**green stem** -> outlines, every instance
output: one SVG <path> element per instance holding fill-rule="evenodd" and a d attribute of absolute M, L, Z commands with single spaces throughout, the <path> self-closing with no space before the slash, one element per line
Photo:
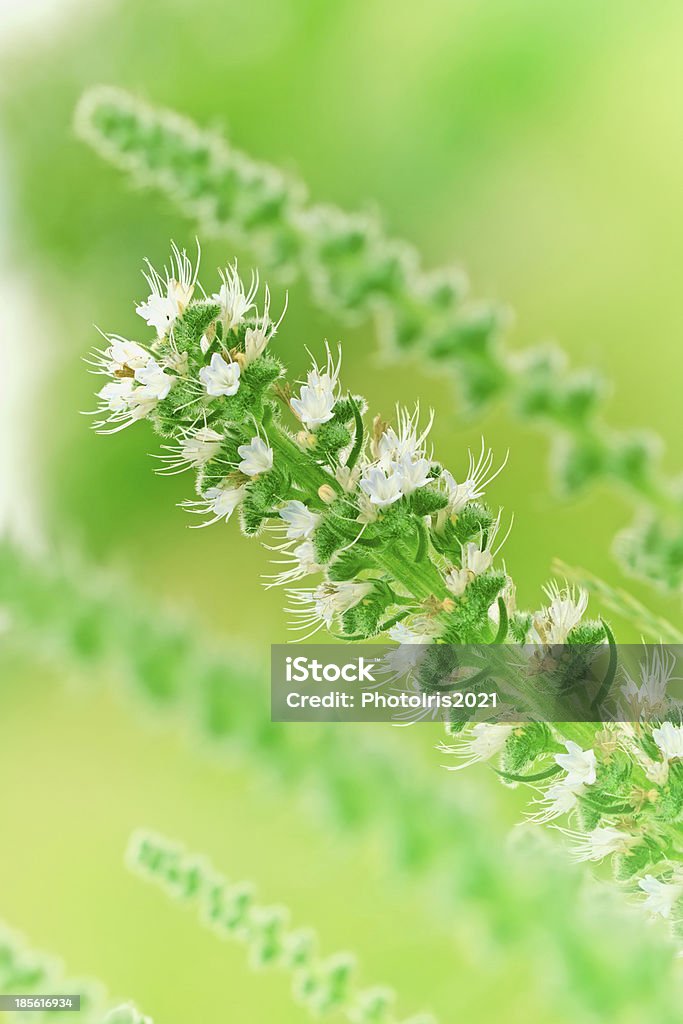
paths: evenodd
<path fill-rule="evenodd" d="M 342 487 L 331 474 L 316 464 L 314 460 L 298 447 L 277 422 L 273 421 L 268 426 L 267 436 L 274 453 L 278 454 L 287 466 L 291 479 L 307 493 L 318 498 L 318 492 L 321 486 L 330 486 L 338 493 L 342 493 Z"/>
<path fill-rule="evenodd" d="M 396 543 L 387 543 L 379 550 L 372 553 L 375 561 L 420 602 L 432 596 L 442 599 L 448 596 L 446 588 L 439 572 L 429 559 L 424 559 L 419 562 L 415 560 L 414 554 L 405 550 Z"/>

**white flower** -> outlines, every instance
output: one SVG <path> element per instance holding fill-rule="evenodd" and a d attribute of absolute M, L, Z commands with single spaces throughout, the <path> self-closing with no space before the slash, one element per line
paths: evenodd
<path fill-rule="evenodd" d="M 381 507 L 387 507 L 402 497 L 401 478 L 393 469 L 384 470 L 377 465 L 366 470 L 360 482 L 360 487 L 367 496 L 372 504 Z"/>
<path fill-rule="evenodd" d="M 489 760 L 501 751 L 513 730 L 513 726 L 506 724 L 476 723 L 465 736 L 451 745 L 440 744 L 439 748 L 442 752 L 464 758 L 463 763 L 455 766 L 445 766 L 451 771 L 461 770 L 468 767 L 477 762 Z"/>
<path fill-rule="evenodd" d="M 209 365 L 201 368 L 199 372 L 199 377 L 208 395 L 212 397 L 229 396 L 236 394 L 239 388 L 241 371 L 238 363 L 233 361 L 227 362 L 220 353 L 213 353 Z"/>
<path fill-rule="evenodd" d="M 146 416 L 156 406 L 156 399 L 148 393 L 147 387 L 136 386 L 134 379 L 129 377 L 125 377 L 108 383 L 97 393 L 101 403 L 97 413 L 110 413 L 106 418 L 95 422 L 94 427 L 100 433 L 114 433 L 119 431 Z"/>
<path fill-rule="evenodd" d="M 204 427 L 197 429 L 185 429 L 181 431 L 179 443 L 172 445 L 163 445 L 162 448 L 170 454 L 162 456 L 154 456 L 165 465 L 158 471 L 165 475 L 175 475 L 191 468 L 200 468 L 217 456 L 223 439 L 221 434 L 208 427 Z"/>
<path fill-rule="evenodd" d="M 643 902 L 644 907 L 666 919 L 670 918 L 674 905 L 683 892 L 683 884 L 663 882 L 649 874 L 638 882 L 639 888 L 648 896 Z"/>
<path fill-rule="evenodd" d="M 341 349 L 337 364 L 335 365 L 328 345 L 326 343 L 327 361 L 325 369 L 320 369 L 314 360 L 312 369 L 308 372 L 306 382 L 302 385 L 299 397 L 290 399 L 291 408 L 307 429 L 312 430 L 331 419 L 338 396 L 338 379 L 341 367 Z"/>
<path fill-rule="evenodd" d="M 640 678 L 640 686 L 624 668 L 625 683 L 620 690 L 628 713 L 623 716 L 631 720 L 638 720 L 642 718 L 653 718 L 664 713 L 668 703 L 668 686 L 677 663 L 676 657 L 666 652 L 662 646 L 647 648 L 645 655 L 639 664 Z"/>
<path fill-rule="evenodd" d="M 448 511 L 450 515 L 459 514 L 467 504 L 483 496 L 486 488 L 498 475 L 506 465 L 508 457 L 507 453 L 502 464 L 492 473 L 493 453 L 491 449 L 486 450 L 483 437 L 481 449 L 477 462 L 470 450 L 468 472 L 466 478 L 460 482 L 456 481 L 452 474 L 447 470 L 442 471 L 440 478 L 446 491 L 449 500 Z"/>
<path fill-rule="evenodd" d="M 359 464 L 350 469 L 347 465 L 339 465 L 335 471 L 335 477 L 342 487 L 347 493 L 351 493 L 355 491 L 359 483 L 361 470 Z"/>
<path fill-rule="evenodd" d="M 493 554 L 488 545 L 482 549 L 478 543 L 471 541 L 462 546 L 462 569 L 474 576 L 481 575 L 489 570 L 493 562 Z"/>
<path fill-rule="evenodd" d="M 145 366 L 135 370 L 135 380 L 143 386 L 145 390 L 144 400 L 151 400 L 158 401 L 166 398 L 177 379 L 165 371 L 154 358 L 150 357 Z"/>
<path fill-rule="evenodd" d="M 209 462 L 217 453 L 223 438 L 221 434 L 208 427 L 203 427 L 186 435 L 180 447 L 181 457 L 193 466 L 200 467 Z"/>
<path fill-rule="evenodd" d="M 514 583 L 510 577 L 508 577 L 505 585 L 499 596 L 503 600 L 509 620 L 516 610 L 516 588 Z M 500 623 L 500 610 L 497 598 L 490 607 L 488 613 L 489 618 L 496 628 Z"/>
<path fill-rule="evenodd" d="M 549 786 L 541 800 L 535 800 L 534 804 L 540 804 L 542 809 L 527 816 L 528 820 L 537 824 L 544 824 L 570 812 L 576 805 L 580 794 L 578 790 L 568 785 L 568 780 L 564 779 Z"/>
<path fill-rule="evenodd" d="M 397 405 L 396 411 L 398 426 L 398 431 L 390 426 L 385 429 L 373 445 L 373 453 L 383 468 L 389 468 L 392 464 L 406 459 L 410 462 L 419 461 L 425 457 L 425 443 L 433 423 L 433 413 L 431 413 L 426 428 L 418 435 L 418 425 L 420 409 L 418 404 L 412 414 Z"/>
<path fill-rule="evenodd" d="M 564 743 L 568 754 L 556 754 L 553 759 L 568 774 L 564 780 L 564 785 L 573 790 L 581 789 L 585 786 L 594 784 L 596 780 L 597 759 L 593 749 L 584 750 L 574 741 L 569 740 Z"/>
<path fill-rule="evenodd" d="M 313 512 L 302 502 L 298 500 L 289 500 L 279 511 L 279 515 L 287 524 L 286 535 L 288 539 L 298 539 L 311 537 L 319 521 L 319 515 Z"/>
<path fill-rule="evenodd" d="M 307 539 L 293 549 L 286 547 L 282 547 L 276 550 L 284 551 L 287 557 L 275 561 L 278 564 L 286 565 L 290 567 L 274 575 L 266 577 L 269 581 L 266 585 L 267 588 L 286 585 L 314 573 L 320 572 L 323 568 L 317 563 L 315 548 L 312 540 Z"/>
<path fill-rule="evenodd" d="M 579 625 L 588 605 L 588 594 L 585 590 L 566 587 L 562 591 L 554 580 L 543 589 L 550 601 L 549 606 L 533 616 L 532 625 L 529 636 L 531 642 L 544 645 L 562 645 L 566 643 L 569 635 L 574 628 Z"/>
<path fill-rule="evenodd" d="M 393 677 L 397 679 L 405 676 L 407 672 L 415 668 L 424 654 L 423 646 L 432 644 L 435 636 L 426 629 L 414 628 L 420 626 L 420 622 L 415 622 L 412 628 L 400 621 L 389 629 L 388 634 L 399 646 L 387 652 L 382 659 L 382 663 Z"/>
<path fill-rule="evenodd" d="M 669 761 L 655 761 L 643 756 L 642 758 L 646 776 L 649 781 L 661 786 L 666 784 L 669 774 Z"/>
<path fill-rule="evenodd" d="M 194 514 L 209 515 L 213 517 L 193 528 L 201 528 L 212 525 L 222 520 L 227 522 L 243 499 L 246 492 L 246 484 L 237 487 L 233 486 L 225 479 L 220 485 L 209 488 L 204 492 L 200 500 L 182 502 L 181 506 Z"/>
<path fill-rule="evenodd" d="M 581 862 L 588 861 L 599 861 L 614 853 L 623 853 L 638 842 L 637 838 L 612 826 L 599 826 L 587 834 L 563 829 L 564 834 L 575 840 L 575 846 L 573 852 L 576 859 Z"/>
<path fill-rule="evenodd" d="M 98 396 L 113 413 L 123 412 L 129 410 L 131 397 L 135 386 L 134 380 L 129 377 L 109 382 L 98 392 Z"/>
<path fill-rule="evenodd" d="M 478 543 L 470 541 L 461 546 L 461 568 L 453 567 L 448 570 L 445 576 L 445 582 L 448 589 L 457 597 L 462 596 L 470 582 L 477 576 L 485 574 L 492 566 L 494 558 L 507 539 L 512 525 L 499 545 L 494 550 L 493 546 L 500 527 L 501 512 L 489 529 L 486 541 L 483 547 L 483 535 Z"/>
<path fill-rule="evenodd" d="M 401 621 L 390 628 L 388 632 L 391 639 L 400 644 L 412 644 L 421 645 L 433 643 L 433 634 L 431 635 L 427 632 L 422 632 L 408 626 Z"/>
<path fill-rule="evenodd" d="M 160 295 L 152 293 L 145 302 L 138 304 L 135 311 L 144 319 L 148 326 L 155 328 L 159 337 L 164 337 L 173 326 L 178 315 L 177 303 L 173 297 Z"/>
<path fill-rule="evenodd" d="M 144 274 L 150 288 L 150 294 L 146 301 L 136 306 L 136 311 L 148 325 L 156 329 L 158 337 L 164 337 L 171 331 L 177 318 L 182 315 L 193 294 L 199 268 L 200 254 L 198 245 L 197 265 L 194 271 L 185 251 L 180 252 L 176 245 L 172 242 L 171 269 L 164 268 L 164 279 L 146 259 L 149 272 Z"/>
<path fill-rule="evenodd" d="M 260 437 L 255 436 L 249 443 L 238 447 L 238 453 L 242 460 L 239 464 L 239 471 L 248 476 L 255 476 L 269 471 L 273 465 L 273 451 Z"/>
<path fill-rule="evenodd" d="M 286 297 L 284 309 L 277 323 L 273 323 L 269 317 L 270 295 L 268 287 L 266 285 L 263 315 L 253 328 L 247 328 L 244 340 L 244 354 L 246 366 L 260 357 L 271 339 L 276 333 L 285 315 L 287 309 L 288 297 Z"/>
<path fill-rule="evenodd" d="M 335 616 L 342 614 L 360 602 L 372 590 L 372 583 L 359 583 L 352 581 L 343 581 L 336 583 L 324 583 L 317 587 L 313 593 L 316 613 L 330 627 Z"/>
<path fill-rule="evenodd" d="M 456 567 L 451 567 L 446 573 L 444 579 L 446 585 L 449 590 L 454 596 L 459 597 L 463 595 L 469 582 L 472 578 L 471 572 L 464 568 L 460 569 Z"/>
<path fill-rule="evenodd" d="M 305 540 L 294 549 L 292 553 L 298 564 L 298 569 L 302 575 L 310 574 L 316 571 L 320 568 L 316 561 L 316 556 L 314 544 L 311 540 Z"/>
<path fill-rule="evenodd" d="M 133 371 L 143 368 L 150 358 L 149 353 L 137 343 L 117 336 L 112 336 L 110 345 L 105 352 L 105 357 L 107 361 L 106 370 L 110 375 L 121 375 L 129 371 Z"/>
<path fill-rule="evenodd" d="M 654 741 L 664 757 L 666 761 L 683 758 L 683 726 L 679 726 L 674 725 L 670 722 L 664 722 L 661 726 L 652 730 L 652 736 Z"/>
<path fill-rule="evenodd" d="M 428 483 L 431 466 L 431 462 L 424 458 L 412 458 L 405 454 L 398 462 L 392 464 L 393 470 L 399 479 L 402 492 L 406 496 Z"/>
<path fill-rule="evenodd" d="M 247 292 L 238 274 L 237 260 L 232 266 L 228 266 L 220 272 L 222 284 L 218 292 L 211 296 L 211 300 L 221 307 L 220 319 L 225 333 L 240 325 L 244 320 L 245 316 L 254 306 L 254 301 L 259 285 L 258 273 L 252 272 L 249 290 Z"/>
<path fill-rule="evenodd" d="M 340 582 L 324 582 L 312 590 L 306 589 L 289 591 L 289 596 L 295 606 L 286 610 L 295 617 L 296 622 L 293 628 L 300 630 L 311 630 L 302 639 L 306 639 L 323 626 L 330 627 L 337 616 L 341 615 L 355 605 L 371 592 L 373 584 L 369 582 L 342 581 Z"/>

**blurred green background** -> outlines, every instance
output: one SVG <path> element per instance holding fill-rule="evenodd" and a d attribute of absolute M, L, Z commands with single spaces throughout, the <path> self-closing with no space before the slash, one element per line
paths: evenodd
<path fill-rule="evenodd" d="M 615 424 L 655 427 L 667 441 L 666 465 L 675 471 L 680 427 L 680 275 L 683 262 L 683 136 L 681 129 L 683 7 L 676 2 L 498 0 L 425 0 L 417 6 L 381 0 L 124 1 L 87 6 L 72 3 L 50 17 L 28 3 L 21 27 L 3 32 L 0 102 L 6 316 L 15 302 L 3 352 L 26 366 L 13 445 L 29 451 L 33 510 L 51 542 L 77 544 L 90 558 L 123 567 L 153 604 L 173 600 L 265 666 L 269 644 L 287 639 L 281 593 L 261 589 L 267 555 L 232 526 L 191 533 L 176 503 L 188 495 L 188 478 L 158 478 L 146 453 L 155 445 L 145 426 L 107 440 L 95 436 L 78 410 L 92 408 L 94 383 L 80 359 L 97 340 L 93 326 L 133 337 L 140 326 L 133 304 L 144 296 L 141 259 L 164 263 L 170 238 L 191 248 L 194 230 L 159 197 L 128 191 L 122 179 L 73 137 L 70 118 L 83 87 L 104 81 L 226 130 L 236 147 L 293 171 L 309 184 L 313 199 L 379 209 L 391 230 L 418 243 L 428 265 L 460 259 L 471 275 L 475 293 L 508 301 L 516 312 L 515 345 L 556 338 L 578 363 L 594 363 L 616 382 L 610 409 Z M 514 952 L 488 972 L 425 913 L 419 897 L 386 876 L 370 845 L 340 845 L 291 805 L 254 786 L 252 766 L 205 763 L 175 737 L 133 719 L 110 693 L 63 689 L 59 674 L 6 655 L 0 665 L 0 758 L 4 835 L 0 845 L 1 915 L 80 969 L 100 975 L 167 1024 L 214 1018 L 217 1005 L 256 1020 L 299 1021 L 280 984 L 250 975 L 238 950 L 224 950 L 122 873 L 120 855 L 128 830 L 142 823 L 160 827 L 213 854 L 230 873 L 262 880 L 268 897 L 291 902 L 298 920 L 317 922 L 330 951 L 343 944 L 360 950 L 369 976 L 400 985 L 404 1008 L 425 1004 L 468 1021 L 564 1020 L 562 1008 L 547 1005 Z M 421 367 L 381 365 L 372 327 L 351 328 L 313 309 L 303 286 L 293 287 L 278 352 L 298 372 L 325 337 L 344 340 L 345 382 L 386 414 L 397 400 L 434 406 L 436 455 L 457 471 L 481 436 L 510 462 L 489 495 L 516 516 L 504 556 L 525 605 L 535 605 L 555 555 L 622 584 L 608 554 L 612 536 L 631 517 L 628 503 L 601 489 L 570 505 L 558 503 L 548 487 L 545 440 L 497 411 L 483 423 L 462 423 L 452 390 Z M 452 779 L 452 785 L 479 787 L 494 807 L 490 842 L 500 841 L 517 812 L 516 798 L 484 770 Z M 399 740 L 421 751 L 427 770 L 440 773 L 430 732 L 417 729 Z M 235 253 L 226 244 L 204 244 L 203 281 Z M 679 607 L 629 584 L 633 592 L 678 623 Z M 625 625 L 620 638 L 638 639 Z"/>

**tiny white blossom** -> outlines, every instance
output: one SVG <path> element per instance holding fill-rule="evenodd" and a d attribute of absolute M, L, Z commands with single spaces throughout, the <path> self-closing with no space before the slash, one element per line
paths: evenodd
<path fill-rule="evenodd" d="M 408 626 L 402 621 L 389 628 L 388 636 L 399 645 L 385 654 L 382 660 L 382 664 L 395 679 L 403 678 L 406 673 L 415 668 L 423 656 L 425 646 L 433 643 L 434 635 L 426 628 L 420 628 L 421 623 L 415 621 L 412 627 Z"/>
<path fill-rule="evenodd" d="M 269 318 L 270 294 L 267 285 L 265 291 L 264 310 L 262 315 L 254 327 L 247 328 L 244 340 L 244 359 L 247 366 L 261 356 L 269 342 L 276 333 L 285 315 L 287 309 L 288 297 L 286 297 L 284 308 L 279 320 L 275 323 Z"/>
<path fill-rule="evenodd" d="M 670 722 L 664 722 L 661 726 L 652 730 L 652 736 L 654 741 L 664 757 L 666 761 L 683 758 L 683 726 L 674 724 Z"/>
<path fill-rule="evenodd" d="M 592 749 L 584 750 L 574 741 L 570 740 L 565 742 L 567 754 L 555 754 L 554 760 L 567 774 L 563 784 L 571 789 L 578 789 L 595 783 L 597 763 L 596 755 Z"/>
<path fill-rule="evenodd" d="M 424 458 L 414 458 L 404 455 L 399 461 L 393 464 L 393 472 L 398 476 L 402 493 L 407 495 L 424 486 L 428 481 L 432 462 Z"/>
<path fill-rule="evenodd" d="M 533 616 L 529 638 L 531 642 L 544 645 L 561 645 L 565 644 L 571 631 L 579 625 L 588 606 L 588 593 L 583 589 L 565 587 L 562 591 L 554 581 L 543 588 L 551 604 Z"/>
<path fill-rule="evenodd" d="M 133 379 L 127 377 L 121 379 L 109 382 L 98 392 L 98 397 L 104 402 L 111 412 L 117 413 L 129 410 L 131 396 L 135 386 Z"/>
<path fill-rule="evenodd" d="M 212 516 L 206 521 L 193 528 L 201 528 L 212 525 L 222 520 L 227 522 L 243 499 L 246 492 L 246 484 L 237 487 L 233 486 L 226 479 L 220 485 L 206 489 L 199 500 L 182 502 L 181 506 L 194 514 Z"/>
<path fill-rule="evenodd" d="M 352 581 L 343 581 L 336 583 L 322 583 L 314 592 L 315 605 L 317 614 L 323 619 L 326 625 L 330 626 L 335 616 L 340 615 L 356 605 L 373 589 L 371 583 L 359 583 Z"/>
<path fill-rule="evenodd" d="M 445 766 L 451 771 L 456 771 L 468 767 L 477 762 L 489 760 L 497 754 L 501 752 L 513 730 L 513 726 L 506 724 L 476 723 L 467 734 L 450 745 L 442 744 L 438 748 L 443 752 L 464 759 L 462 764 L 451 766 Z"/>
<path fill-rule="evenodd" d="M 426 457 L 425 444 L 433 423 L 433 413 L 431 413 L 426 428 L 418 434 L 418 425 L 420 413 L 419 403 L 412 414 L 397 405 L 396 411 L 398 430 L 391 426 L 387 426 L 373 445 L 373 453 L 383 468 L 389 468 L 393 464 L 406 459 L 411 463 L 419 461 Z"/>
<path fill-rule="evenodd" d="M 661 761 L 655 761 L 643 756 L 643 766 L 645 770 L 645 774 L 649 781 L 661 786 L 667 783 L 669 773 L 669 763 L 667 760 Z"/>
<path fill-rule="evenodd" d="M 629 720 L 657 717 L 665 712 L 668 702 L 669 684 L 678 661 L 675 656 L 665 651 L 664 647 L 658 646 L 651 649 L 647 649 L 639 664 L 640 683 L 636 682 L 626 669 L 624 669 L 625 682 L 621 689 L 621 695 L 625 704 L 624 713 Z"/>
<path fill-rule="evenodd" d="M 432 634 L 407 626 L 404 622 L 399 622 L 390 628 L 388 633 L 392 640 L 400 644 L 411 644 L 422 645 L 432 643 L 434 638 Z"/>
<path fill-rule="evenodd" d="M 351 581 L 329 582 L 323 583 L 311 590 L 305 589 L 289 591 L 289 596 L 294 605 L 286 610 L 296 618 L 293 628 L 300 630 L 311 630 L 301 639 L 306 639 L 323 626 L 330 628 L 335 618 L 356 605 L 372 591 L 372 583 Z"/>
<path fill-rule="evenodd" d="M 320 568 L 316 561 L 316 556 L 314 544 L 311 540 L 305 540 L 293 550 L 292 554 L 297 561 L 299 569 L 302 575 L 310 574 Z"/>
<path fill-rule="evenodd" d="M 574 832 L 570 830 L 560 829 L 576 842 L 573 851 L 575 857 L 579 862 L 590 861 L 599 861 L 614 853 L 624 853 L 638 842 L 637 838 L 612 826 L 599 826 L 588 833 Z"/>
<path fill-rule="evenodd" d="M 490 569 L 493 562 L 493 554 L 488 545 L 482 549 L 479 544 L 469 540 L 462 548 L 462 567 L 464 571 L 469 573 L 473 576 L 481 575 L 485 573 Z"/>
<path fill-rule="evenodd" d="M 187 434 L 180 448 L 182 458 L 195 467 L 203 466 L 215 456 L 223 439 L 222 435 L 210 428 L 204 427 Z"/>
<path fill-rule="evenodd" d="M 238 453 L 242 460 L 239 464 L 239 470 L 247 476 L 256 476 L 272 469 L 273 463 L 273 451 L 260 437 L 255 436 L 249 443 L 238 447 Z"/>
<path fill-rule="evenodd" d="M 461 597 L 464 593 L 468 584 L 472 578 L 472 574 L 467 569 L 463 568 L 451 567 L 446 573 L 444 579 L 446 585 L 449 591 L 456 597 Z"/>
<path fill-rule="evenodd" d="M 449 500 L 448 511 L 450 515 L 458 515 L 468 503 L 475 501 L 484 495 L 486 487 L 500 474 L 507 462 L 508 454 L 498 469 L 492 472 L 494 458 L 492 449 L 486 450 L 484 439 L 482 438 L 481 450 L 477 462 L 470 450 L 468 471 L 464 480 L 457 482 L 451 473 L 447 469 L 442 472 L 440 478 Z"/>
<path fill-rule="evenodd" d="M 360 487 L 367 496 L 372 504 L 379 507 L 386 507 L 403 497 L 401 476 L 391 468 L 385 470 L 377 465 L 366 470 L 360 482 Z"/>
<path fill-rule="evenodd" d="M 503 600 L 507 613 L 508 619 L 516 612 L 516 588 L 514 583 L 510 577 L 508 577 L 504 587 L 499 596 Z M 490 607 L 488 612 L 489 618 L 495 627 L 498 627 L 500 623 L 500 610 L 497 598 Z"/>
<path fill-rule="evenodd" d="M 290 539 L 310 538 L 319 521 L 319 515 L 313 512 L 302 502 L 298 500 L 289 500 L 279 511 L 279 515 L 287 524 L 286 537 Z"/>
<path fill-rule="evenodd" d="M 145 366 L 150 357 L 148 352 L 136 342 L 121 338 L 117 336 L 112 336 L 110 345 L 104 354 L 107 362 L 106 370 L 112 375 L 118 375 L 128 371 L 134 371 Z"/>
<path fill-rule="evenodd" d="M 164 464 L 159 472 L 165 475 L 175 475 L 183 472 L 191 468 L 200 468 L 218 455 L 223 438 L 221 434 L 208 427 L 203 427 L 196 429 L 183 429 L 180 434 L 180 439 L 178 443 L 171 445 L 163 445 L 162 448 L 170 454 L 154 457 Z"/>
<path fill-rule="evenodd" d="M 289 584 L 306 576 L 321 571 L 323 567 L 317 563 L 315 547 L 312 540 L 307 539 L 292 549 L 280 547 L 278 550 L 283 551 L 286 557 L 276 560 L 276 564 L 284 565 L 289 567 L 274 575 L 266 577 L 269 581 L 266 585 L 267 588 Z"/>
<path fill-rule="evenodd" d="M 200 259 L 199 247 L 196 267 L 194 271 L 185 251 L 180 252 L 176 245 L 172 242 L 171 269 L 164 268 L 164 279 L 146 259 L 148 273 L 144 274 L 150 288 L 150 294 L 145 302 L 138 304 L 136 311 L 148 325 L 155 328 L 160 338 L 166 336 L 172 329 L 178 316 L 182 315 L 193 294 L 198 272 Z"/>
<path fill-rule="evenodd" d="M 213 353 L 209 365 L 201 368 L 199 372 L 199 378 L 209 396 L 214 397 L 235 395 L 239 389 L 241 372 L 239 364 L 233 361 L 227 362 L 220 353 Z"/>
<path fill-rule="evenodd" d="M 301 386 L 299 398 L 293 397 L 290 401 L 291 408 L 307 429 L 312 430 L 331 419 L 338 396 L 338 380 L 341 367 L 341 349 L 337 364 L 335 365 L 328 345 L 326 343 L 327 360 L 326 367 L 322 370 L 314 360 L 312 369 L 308 372 L 306 382 Z"/>
<path fill-rule="evenodd" d="M 135 370 L 135 380 L 145 388 L 145 398 L 156 401 L 166 399 L 177 378 L 169 373 L 151 356 L 144 366 Z"/>
<path fill-rule="evenodd" d="M 125 377 L 108 382 L 98 393 L 101 404 L 96 414 L 108 412 L 107 418 L 97 421 L 94 425 L 96 430 L 101 433 L 115 433 L 148 415 L 156 405 L 156 399 L 149 393 L 147 387 L 137 386 L 133 378 Z"/>
<path fill-rule="evenodd" d="M 578 789 L 568 785 L 568 779 L 551 784 L 545 792 L 542 799 L 533 801 L 536 805 L 541 805 L 541 810 L 527 815 L 528 820 L 536 824 L 544 824 L 570 812 L 576 806 L 580 793 Z"/>
<path fill-rule="evenodd" d="M 483 536 L 479 543 L 470 541 L 461 546 L 461 567 L 451 567 L 446 573 L 444 579 L 446 586 L 454 596 L 461 597 L 469 584 L 476 576 L 483 575 L 491 568 L 495 556 L 506 541 L 510 531 L 506 535 L 498 546 L 494 550 L 493 546 L 500 527 L 501 517 L 500 512 L 489 529 L 486 543 L 482 546 Z"/>
<path fill-rule="evenodd" d="M 173 326 L 178 315 L 177 303 L 173 297 L 154 294 L 150 294 L 147 300 L 136 307 L 136 312 L 144 319 L 148 326 L 155 328 L 159 337 L 164 337 Z"/>
<path fill-rule="evenodd" d="M 231 330 L 238 326 L 243 322 L 246 315 L 254 306 L 254 301 L 259 285 L 259 274 L 252 272 L 249 290 L 246 290 L 238 272 L 236 259 L 234 264 L 228 266 L 220 272 L 222 284 L 218 292 L 211 296 L 211 300 L 221 307 L 220 320 L 223 326 L 224 332 Z"/>
<path fill-rule="evenodd" d="M 638 881 L 638 886 L 647 896 L 642 905 L 653 913 L 666 919 L 670 918 L 674 905 L 683 893 L 683 885 L 679 883 L 664 882 L 649 874 Z"/>

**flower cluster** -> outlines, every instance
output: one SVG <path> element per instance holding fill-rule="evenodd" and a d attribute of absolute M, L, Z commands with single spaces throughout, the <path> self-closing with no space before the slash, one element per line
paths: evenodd
<path fill-rule="evenodd" d="M 501 517 L 482 502 L 485 487 L 500 471 L 483 442 L 478 457 L 470 455 L 466 473 L 456 476 L 436 461 L 428 442 L 433 416 L 422 423 L 419 405 L 412 412 L 398 408 L 393 423 L 376 416 L 369 430 L 364 422 L 365 401 L 342 390 L 341 355 L 326 348 L 323 362 L 314 361 L 304 380 L 291 387 L 270 345 L 282 320 L 271 320 L 268 288 L 261 311 L 257 311 L 258 274 L 245 286 L 234 263 L 222 272 L 220 289 L 207 296 L 187 255 L 173 245 L 170 266 L 161 274 L 147 263 L 148 296 L 136 308 L 154 335 L 143 343 L 111 335 L 92 360 L 94 370 L 109 377 L 99 394 L 97 429 L 107 434 L 147 419 L 163 439 L 160 473 L 195 472 L 197 496 L 183 504 L 205 526 L 238 515 L 245 534 L 266 533 L 282 568 L 269 585 L 288 585 L 306 579 L 306 585 L 288 590 L 294 624 L 305 637 L 323 627 L 350 640 L 385 634 L 401 642 L 489 643 L 493 641 L 598 642 L 605 637 L 600 623 L 584 623 L 585 599 L 554 587 L 548 590 L 550 605 L 534 615 L 516 610 L 514 584 L 494 560 L 505 538 L 500 539 Z"/>
<path fill-rule="evenodd" d="M 680 822 L 683 818 L 683 727 L 679 702 L 673 697 L 671 684 L 677 677 L 677 657 L 664 647 L 645 647 L 636 672 L 621 664 L 620 682 L 613 695 L 614 719 L 605 723 L 501 724 L 480 723 L 462 730 L 454 740 L 441 746 L 443 752 L 457 759 L 451 770 L 496 758 L 501 776 L 511 784 L 527 784 L 535 794 L 526 820 L 534 823 L 553 823 L 569 840 L 577 860 L 596 862 L 610 859 L 615 876 L 654 914 L 670 920 L 676 937 L 683 938 L 683 845 Z M 545 636 L 572 623 L 581 605 L 554 594 L 542 632 Z"/>
<path fill-rule="evenodd" d="M 609 389 L 597 369 L 572 369 L 563 350 L 545 345 L 515 355 L 504 343 L 509 312 L 497 303 L 469 298 L 467 276 L 457 267 L 423 270 L 418 252 L 409 243 L 389 237 L 377 219 L 307 202 L 305 189 L 272 167 L 254 162 L 246 154 L 235 151 L 220 135 L 201 129 L 178 114 L 148 106 L 122 90 L 99 88 L 85 93 L 75 118 L 80 135 L 104 157 L 140 183 L 158 188 L 190 217 L 216 236 L 242 240 L 266 262 L 306 278 L 319 305 L 352 316 L 368 316 L 380 309 L 389 352 L 396 358 L 419 349 L 426 359 L 456 378 L 466 403 L 477 411 L 505 397 L 519 416 L 546 431 L 553 441 L 550 464 L 555 479 L 567 494 L 604 481 L 630 493 L 640 509 L 636 522 L 618 536 L 614 551 L 625 569 L 656 585 L 676 592 L 683 586 L 683 491 L 660 469 L 661 440 L 648 431 L 605 429 L 603 407 Z M 372 476 L 374 489 L 389 503 L 400 490 L 397 479 L 383 481 L 379 471 Z M 173 315 L 169 297 L 161 293 L 154 307 L 158 316 Z"/>

